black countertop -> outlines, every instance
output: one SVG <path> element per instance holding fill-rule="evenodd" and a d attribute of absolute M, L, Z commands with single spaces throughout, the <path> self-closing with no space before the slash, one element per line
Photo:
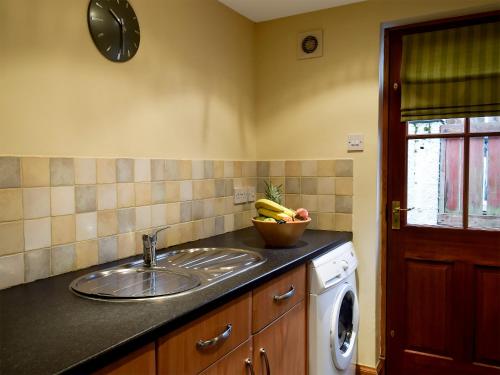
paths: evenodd
<path fill-rule="evenodd" d="M 138 302 L 116 302 L 96 301 L 78 297 L 69 291 L 68 286 L 72 280 L 91 271 L 129 262 L 132 258 L 73 272 L 0 291 L 0 375 L 21 374 L 87 373 L 169 332 L 290 269 L 352 239 L 351 232 L 340 232 L 307 230 L 302 239 L 293 249 L 267 249 L 253 227 L 177 246 L 173 248 L 206 247 L 234 247 L 257 251 L 267 258 L 266 262 L 252 269 L 186 296 L 173 299 Z"/>

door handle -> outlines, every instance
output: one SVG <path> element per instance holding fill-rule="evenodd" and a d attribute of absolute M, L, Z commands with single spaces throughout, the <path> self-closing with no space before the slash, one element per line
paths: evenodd
<path fill-rule="evenodd" d="M 247 358 L 245 361 L 246 366 L 248 369 L 250 373 L 250 375 L 255 375 L 253 364 L 250 358 Z"/>
<path fill-rule="evenodd" d="M 260 348 L 259 353 L 260 351 L 260 354 L 264 359 L 265 364 L 266 368 L 266 375 L 271 375 L 271 371 L 269 362 L 266 350 L 264 348 Z"/>
<path fill-rule="evenodd" d="M 401 212 L 407 212 L 412 210 L 416 207 L 406 208 L 401 208 L 400 205 L 400 201 L 392 201 L 392 207 L 391 224 L 391 228 L 397 230 L 401 229 L 400 228 L 400 216 Z"/>
<path fill-rule="evenodd" d="M 295 288 L 292 284 L 289 291 L 281 295 L 275 295 L 273 298 L 274 301 L 277 302 L 288 299 L 294 296 L 295 292 Z"/>
<path fill-rule="evenodd" d="M 202 350 L 207 349 L 215 346 L 221 342 L 224 341 L 229 338 L 230 335 L 232 330 L 232 324 L 227 324 L 226 329 L 219 335 L 211 339 L 207 340 L 200 340 L 196 343 L 197 349 Z"/>

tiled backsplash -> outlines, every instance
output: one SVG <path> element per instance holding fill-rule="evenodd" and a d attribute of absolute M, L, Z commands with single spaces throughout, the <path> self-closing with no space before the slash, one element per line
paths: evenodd
<path fill-rule="evenodd" d="M 142 252 L 142 234 L 167 225 L 171 226 L 159 236 L 159 247 L 170 246 L 251 226 L 250 218 L 256 214 L 252 203 L 233 205 L 233 188 L 243 186 L 256 186 L 259 199 L 263 194 L 266 180 L 284 186 L 286 205 L 292 208 L 304 207 L 309 209 L 313 220 L 309 228 L 331 230 L 351 230 L 353 170 L 352 160 L 290 161 L 219 161 L 179 160 L 0 157 L 0 289 L 26 282 L 131 256 Z"/>

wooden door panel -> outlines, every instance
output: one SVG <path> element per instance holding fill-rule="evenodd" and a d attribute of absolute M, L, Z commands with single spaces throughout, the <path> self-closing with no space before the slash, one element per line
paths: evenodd
<path fill-rule="evenodd" d="M 303 300 L 282 316 L 257 334 L 253 336 L 253 354 L 255 369 L 255 374 L 266 374 L 264 358 L 260 352 L 261 347 L 266 351 L 270 366 L 271 374 L 276 375 L 302 375 L 306 374 L 306 316 L 305 301 Z"/>
<path fill-rule="evenodd" d="M 500 267 L 476 267 L 475 271 L 476 293 L 475 336 L 475 361 L 482 363 L 500 366 L 500 271 Z"/>
<path fill-rule="evenodd" d="M 450 356 L 451 346 L 450 338 L 452 315 L 451 317 L 452 291 L 452 264 L 448 263 L 430 261 L 406 259 L 406 312 L 405 316 L 406 324 L 406 345 L 407 349 L 422 351 L 433 354 Z"/>
<path fill-rule="evenodd" d="M 248 359 L 252 359 L 252 340 L 250 339 L 242 344 L 237 348 L 222 358 L 200 374 L 201 375 L 248 375 L 249 371 L 245 362 Z"/>
<path fill-rule="evenodd" d="M 151 343 L 115 362 L 105 367 L 94 373 L 94 375 L 152 375 L 156 375 L 155 352 L 155 343 Z"/>

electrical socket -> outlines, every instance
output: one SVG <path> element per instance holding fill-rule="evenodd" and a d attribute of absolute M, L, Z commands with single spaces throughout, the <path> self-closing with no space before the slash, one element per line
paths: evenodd
<path fill-rule="evenodd" d="M 247 189 L 247 201 L 250 202 L 254 202 L 256 199 L 256 188 L 252 186 L 249 186 Z"/>
<path fill-rule="evenodd" d="M 238 187 L 240 188 L 234 188 L 234 204 L 239 204 L 246 203 L 247 201 L 247 189 L 243 187 Z"/>

